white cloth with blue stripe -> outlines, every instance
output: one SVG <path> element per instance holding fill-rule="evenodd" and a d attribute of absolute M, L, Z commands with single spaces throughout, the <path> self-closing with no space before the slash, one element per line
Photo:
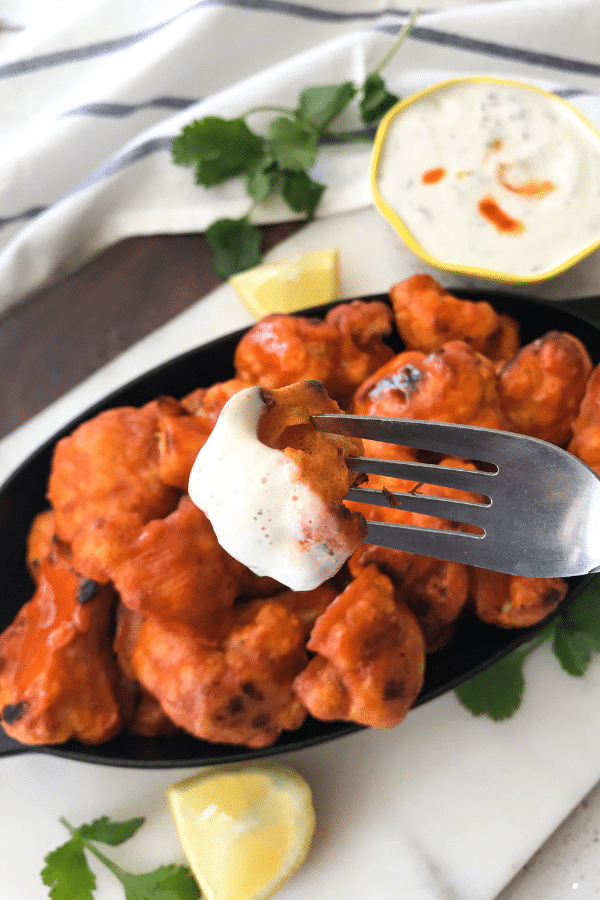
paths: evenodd
<path fill-rule="evenodd" d="M 0 37 L 0 111 L 3 126 L 0 147 L 0 312 L 40 288 L 67 275 L 106 246 L 131 235 L 203 231 L 216 217 L 244 215 L 248 204 L 241 179 L 208 190 L 194 185 L 192 171 L 171 163 L 171 141 L 186 123 L 206 115 L 235 116 L 260 103 L 294 105 L 300 90 L 308 85 L 354 79 L 358 84 L 380 59 L 410 12 L 394 0 L 311 0 L 307 2 L 268 0 L 149 0 L 144 4 L 105 0 L 83 4 L 68 0 L 55 5 L 9 0 L 3 4 Z M 439 0 L 420 16 L 408 42 L 384 73 L 389 87 L 401 96 L 446 77 L 470 73 L 507 75 L 528 80 L 565 95 L 600 127 L 600 63 L 597 40 L 600 32 L 600 5 L 597 0 L 502 0 L 474 4 Z M 319 218 L 358 209 L 371 203 L 367 181 L 368 144 L 323 149 L 314 175 L 328 185 L 317 211 Z M 254 212 L 256 222 L 279 221 L 294 217 L 286 206 L 272 201 Z M 348 117 L 348 127 L 358 127 L 359 119 Z"/>

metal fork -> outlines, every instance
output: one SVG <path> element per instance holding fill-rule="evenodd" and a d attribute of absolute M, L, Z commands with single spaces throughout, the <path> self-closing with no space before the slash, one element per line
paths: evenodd
<path fill-rule="evenodd" d="M 538 577 L 566 577 L 600 571 L 600 479 L 587 465 L 566 451 L 538 439 L 507 432 L 469 426 L 426 421 L 352 415 L 323 414 L 311 418 L 317 430 L 385 442 L 491 464 L 495 471 L 476 471 L 416 462 L 395 461 L 368 457 L 349 457 L 346 462 L 351 470 L 463 490 L 485 496 L 486 502 L 470 502 L 405 492 L 389 492 L 353 486 L 346 499 L 374 505 L 393 507 L 479 527 L 484 533 L 476 534 L 460 531 L 370 521 L 364 542 L 510 574 Z"/>

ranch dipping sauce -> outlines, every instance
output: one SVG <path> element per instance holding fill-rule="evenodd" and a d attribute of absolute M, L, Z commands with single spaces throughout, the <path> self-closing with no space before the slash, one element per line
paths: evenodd
<path fill-rule="evenodd" d="M 325 535 L 335 532 L 336 523 L 320 497 L 307 485 L 298 480 L 299 472 L 295 464 L 280 451 L 266 446 L 257 437 L 258 424 L 265 407 L 258 387 L 250 387 L 234 395 L 225 405 L 210 436 L 200 451 L 190 474 L 189 493 L 192 500 L 210 520 L 220 545 L 232 556 L 259 575 L 268 575 L 294 590 L 312 590 L 340 570 L 348 555 L 344 550 L 308 542 L 306 532 L 315 528 Z"/>
<path fill-rule="evenodd" d="M 548 93 L 517 83 L 479 79 L 448 82 L 393 109 L 381 126 L 372 165 L 372 185 L 376 204 L 398 229 L 414 251 L 434 265 L 479 274 L 511 275 L 526 281 L 547 276 L 590 251 L 600 242 L 600 135 L 573 108 Z"/>

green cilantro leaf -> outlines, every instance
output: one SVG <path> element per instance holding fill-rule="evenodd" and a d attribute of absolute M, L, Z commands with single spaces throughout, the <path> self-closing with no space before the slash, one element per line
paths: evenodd
<path fill-rule="evenodd" d="M 270 156 L 266 154 L 259 167 L 258 165 L 255 170 L 248 175 L 246 186 L 248 195 L 257 203 L 261 203 L 276 186 L 281 177 L 281 172 Z"/>
<path fill-rule="evenodd" d="M 51 852 L 45 858 L 46 865 L 41 873 L 43 883 L 50 888 L 49 895 L 52 900 L 92 900 L 92 893 L 96 886 L 96 879 L 89 867 L 84 853 L 82 841 L 75 837 Z"/>
<path fill-rule="evenodd" d="M 595 648 L 591 646 L 588 635 L 578 631 L 564 628 L 557 628 L 554 636 L 552 648 L 563 669 L 571 675 L 579 677 L 584 675 L 591 660 Z"/>
<path fill-rule="evenodd" d="M 574 676 L 584 675 L 594 654 L 600 651 L 600 579 L 596 579 L 559 618 L 555 627 L 553 643 L 553 651 L 565 671 Z"/>
<path fill-rule="evenodd" d="M 374 72 L 367 76 L 362 87 L 362 94 L 359 104 L 362 119 L 366 124 L 370 124 L 380 119 L 399 101 L 399 97 L 387 90 L 384 80 L 378 73 Z"/>
<path fill-rule="evenodd" d="M 88 824 L 85 824 L 76 829 L 76 833 L 83 839 L 96 841 L 102 843 L 113 846 L 117 846 L 132 837 L 145 821 L 143 817 L 138 817 L 123 821 L 112 821 L 108 816 L 104 816 Z"/>
<path fill-rule="evenodd" d="M 314 164 L 318 150 L 318 131 L 312 126 L 304 122 L 284 116 L 279 116 L 270 123 L 268 131 L 269 137 L 269 149 L 281 170 L 308 171 Z"/>
<path fill-rule="evenodd" d="M 495 720 L 510 717 L 519 707 L 524 686 L 523 673 L 523 662 L 527 655 L 552 635 L 552 650 L 564 670 L 571 675 L 579 677 L 584 675 L 594 655 L 600 652 L 600 578 L 598 578 L 563 612 L 541 631 L 529 645 L 520 651 L 514 651 L 498 663 L 459 687 L 456 692 L 461 702 L 475 715 L 486 715 Z"/>
<path fill-rule="evenodd" d="M 340 114 L 357 94 L 357 89 L 353 82 L 347 81 L 340 84 L 315 86 L 307 88 L 300 93 L 297 114 L 302 118 L 308 120 L 322 130 L 326 129 Z"/>
<path fill-rule="evenodd" d="M 198 884 L 189 869 L 184 866 L 169 865 L 160 867 L 152 872 L 138 875 L 129 873 L 122 873 L 120 879 L 125 891 L 126 900 L 180 900 L 197 900 L 201 895 Z"/>
<path fill-rule="evenodd" d="M 304 172 L 286 172 L 282 189 L 283 197 L 291 208 L 297 212 L 304 213 L 310 218 L 314 215 L 317 206 L 325 186 L 313 180 Z"/>
<path fill-rule="evenodd" d="M 460 702 L 476 716 L 485 715 L 496 721 L 508 718 L 514 714 L 521 704 L 524 687 L 523 665 L 529 649 L 514 651 L 489 668 L 457 688 L 456 692 Z"/>
<path fill-rule="evenodd" d="M 246 192 L 252 200 L 252 209 L 274 192 L 280 192 L 292 210 L 312 217 L 325 187 L 307 177 L 317 158 L 320 140 L 329 134 L 329 127 L 361 91 L 360 110 L 364 122 L 371 125 L 399 99 L 387 90 L 380 73 L 391 61 L 406 40 L 419 14 L 417 9 L 412 13 L 387 52 L 359 89 L 353 81 L 307 87 L 299 93 L 296 109 L 270 105 L 251 108 L 243 116 L 229 120 L 211 115 L 186 126 L 172 142 L 172 160 L 176 164 L 195 168 L 196 183 L 209 188 L 231 177 L 246 175 Z M 221 219 L 211 225 L 205 233 L 213 250 L 214 269 L 223 279 L 261 262 L 260 233 L 248 223 L 248 215 L 242 220 Z M 246 119 L 258 112 L 276 112 L 280 114 L 269 123 L 265 137 L 258 136 L 246 125 Z M 356 139 L 356 133 L 335 133 L 335 139 Z"/>
<path fill-rule="evenodd" d="M 220 278 L 226 280 L 236 273 L 255 266 L 261 262 L 261 251 L 262 235 L 260 230 L 249 222 L 247 216 L 239 219 L 223 218 L 215 221 L 206 231 L 206 237 L 213 251 L 213 262 L 215 271 Z"/>
<path fill-rule="evenodd" d="M 251 171 L 263 154 L 263 140 L 248 128 L 243 118 L 238 118 L 229 120 L 211 116 L 195 121 L 184 128 L 180 135 L 175 138 L 172 145 L 173 160 L 176 164 L 195 167 L 196 182 L 206 187 L 210 187 L 236 175 Z"/>
<path fill-rule="evenodd" d="M 45 859 L 46 865 L 41 874 L 44 884 L 50 887 L 50 900 L 92 900 L 96 884 L 95 876 L 89 868 L 84 851 L 89 851 L 113 873 L 123 886 L 126 900 L 197 900 L 201 895 L 199 887 L 189 868 L 174 864 L 162 866 L 151 872 L 140 874 L 129 873 L 103 853 L 92 841 L 116 846 L 134 835 L 145 819 L 139 817 L 124 821 L 112 821 L 106 815 L 88 824 L 75 828 L 64 818 L 59 819 L 72 835 L 71 839 L 55 850 L 49 853 Z"/>

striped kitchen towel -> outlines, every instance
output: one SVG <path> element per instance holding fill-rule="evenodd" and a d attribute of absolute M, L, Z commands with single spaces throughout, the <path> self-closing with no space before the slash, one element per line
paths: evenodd
<path fill-rule="evenodd" d="M 303 87 L 352 79 L 359 84 L 382 56 L 410 14 L 410 8 L 391 0 L 152 0 L 141 4 L 115 0 L 63 1 L 59 4 L 6 0 L 0 22 L 0 110 L 3 128 L 0 146 L 0 313 L 40 288 L 67 275 L 104 247 L 130 235 L 203 231 L 216 217 L 244 215 L 248 203 L 241 178 L 208 190 L 194 185 L 192 170 L 172 164 L 171 141 L 189 121 L 209 115 L 234 117 L 257 105 L 294 106 Z M 384 73 L 388 87 L 401 97 L 446 77 L 468 74 L 499 74 L 533 82 L 569 98 L 595 125 L 600 127 L 600 3 L 596 0 L 494 0 L 470 4 L 460 0 L 433 0 L 421 14 L 406 44 Z M 313 177 L 327 185 L 316 215 L 330 216 L 371 205 L 367 176 L 370 144 L 324 147 L 317 160 Z M 253 212 L 255 222 L 280 221 L 293 217 L 288 208 L 273 200 Z M 350 110 L 343 125 L 359 129 L 358 115 Z M 261 130 L 259 116 L 252 125 Z"/>

